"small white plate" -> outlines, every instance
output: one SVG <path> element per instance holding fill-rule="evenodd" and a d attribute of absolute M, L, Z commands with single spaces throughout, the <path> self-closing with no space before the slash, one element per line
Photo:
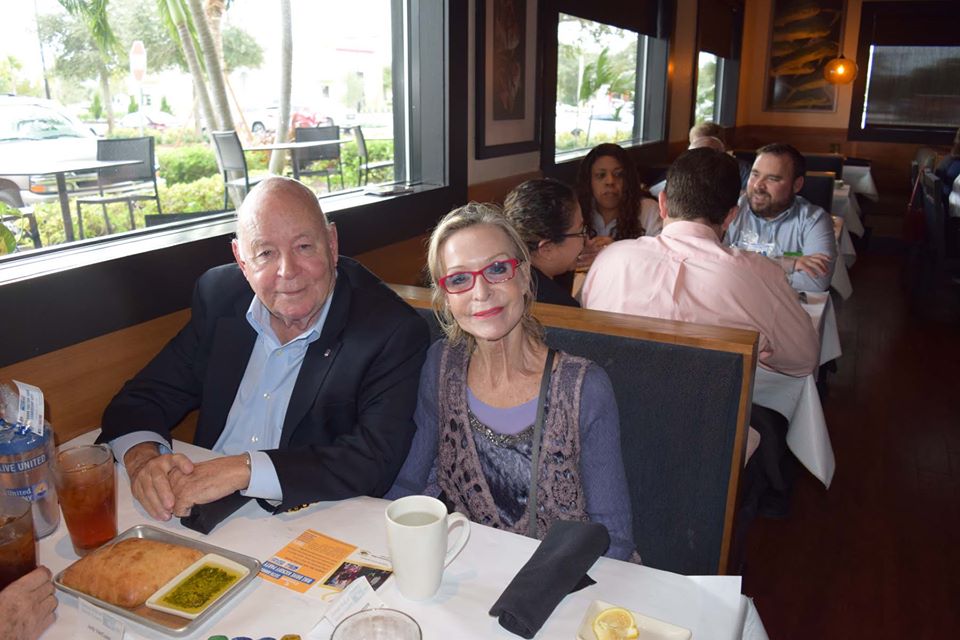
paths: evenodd
<path fill-rule="evenodd" d="M 638 640 L 690 640 L 693 634 L 690 630 L 655 619 L 630 610 L 639 631 Z M 579 628 L 577 636 L 577 640 L 598 640 L 593 630 L 593 623 L 596 617 L 605 609 L 618 606 L 604 601 L 594 600 L 585 613 Z"/>
<path fill-rule="evenodd" d="M 237 586 L 249 572 L 248 568 L 234 561 L 214 553 L 208 553 L 189 566 L 163 586 L 148 599 L 145 604 L 149 608 L 192 620 L 203 614 L 209 607 L 222 598 Z M 238 574 L 237 578 L 225 589 L 220 593 L 206 602 L 202 608 L 195 612 L 188 612 L 181 609 L 165 605 L 161 601 L 168 593 L 176 588 L 182 581 L 206 565 L 218 566 L 228 571 Z"/>

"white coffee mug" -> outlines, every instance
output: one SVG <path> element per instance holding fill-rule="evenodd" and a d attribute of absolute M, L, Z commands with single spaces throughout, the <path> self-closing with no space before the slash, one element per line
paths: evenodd
<path fill-rule="evenodd" d="M 401 498 L 388 505 L 385 513 L 388 546 L 395 578 L 402 596 L 414 600 L 424 600 L 432 597 L 438 591 L 444 569 L 460 552 L 468 541 L 470 530 L 469 520 L 461 513 L 448 514 L 445 505 L 440 501 L 431 497 L 418 495 Z M 448 532 L 457 527 L 463 530 L 452 547 L 448 549 Z"/>

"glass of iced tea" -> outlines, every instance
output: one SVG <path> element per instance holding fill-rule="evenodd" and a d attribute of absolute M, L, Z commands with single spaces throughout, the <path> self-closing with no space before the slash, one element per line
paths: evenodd
<path fill-rule="evenodd" d="M 116 477 L 112 451 L 107 444 L 81 446 L 62 450 L 57 453 L 54 475 L 61 507 L 75 552 L 81 557 L 117 536 Z"/>
<path fill-rule="evenodd" d="M 0 495 L 0 590 L 36 568 L 36 547 L 31 502 L 16 496 Z"/>

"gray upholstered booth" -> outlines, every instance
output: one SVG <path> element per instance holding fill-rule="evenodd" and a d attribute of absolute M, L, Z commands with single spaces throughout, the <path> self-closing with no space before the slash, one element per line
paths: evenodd
<path fill-rule="evenodd" d="M 710 574 L 727 572 L 745 446 L 757 344 L 756 332 L 735 330 L 538 304 L 534 311 L 546 327 L 549 345 L 593 360 L 603 366 L 612 380 L 621 417 L 622 449 L 631 493 L 635 541 L 645 565 L 685 574 Z M 394 288 L 429 320 L 436 337 L 440 337 L 429 306 L 428 290 L 411 287 Z"/>

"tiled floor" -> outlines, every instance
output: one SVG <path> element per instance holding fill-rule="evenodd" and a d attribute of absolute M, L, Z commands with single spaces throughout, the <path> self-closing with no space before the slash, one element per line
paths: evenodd
<path fill-rule="evenodd" d="M 837 473 L 828 491 L 806 472 L 799 473 L 788 519 L 758 521 L 749 535 L 743 590 L 754 599 L 772 640 L 824 638 L 960 638 L 960 294 L 960 289 L 944 278 L 933 287 L 919 281 L 907 255 L 890 238 L 876 237 L 851 270 L 855 292 L 851 299 L 837 308 L 844 354 L 829 381 L 824 407 L 837 460 Z M 896 228 L 895 221 L 878 220 L 880 227 Z"/>

